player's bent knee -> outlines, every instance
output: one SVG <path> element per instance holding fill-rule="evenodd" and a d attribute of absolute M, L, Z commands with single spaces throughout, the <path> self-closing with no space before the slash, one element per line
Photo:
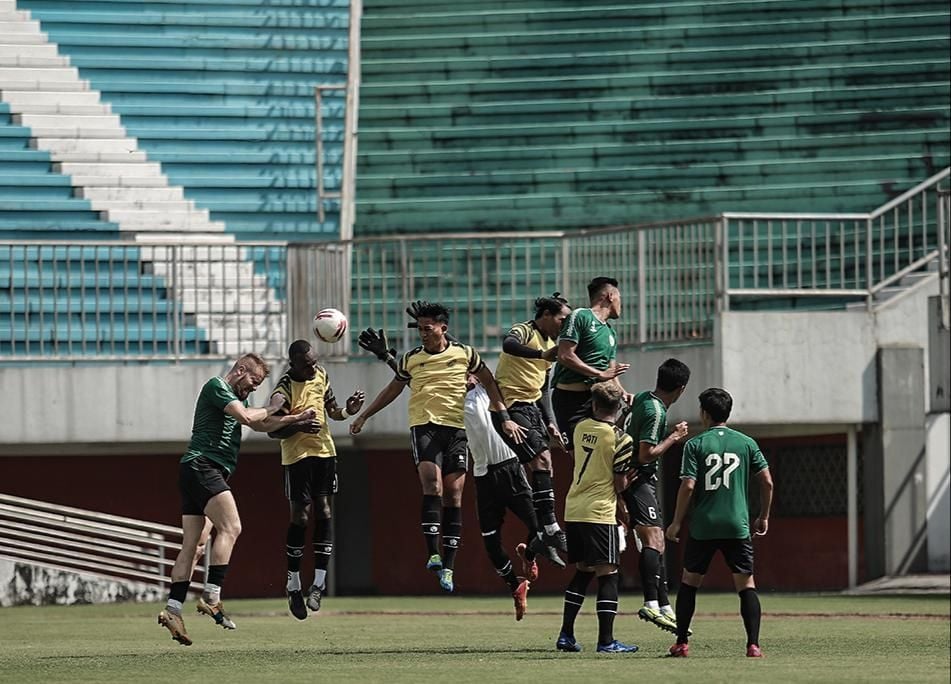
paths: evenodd
<path fill-rule="evenodd" d="M 740 592 L 749 589 L 756 589 L 754 578 L 752 574 L 733 573 L 734 586 L 737 592 Z"/>
<path fill-rule="evenodd" d="M 691 586 L 698 589 L 702 584 L 704 577 L 702 574 L 694 573 L 684 570 L 682 576 L 682 583 Z"/>

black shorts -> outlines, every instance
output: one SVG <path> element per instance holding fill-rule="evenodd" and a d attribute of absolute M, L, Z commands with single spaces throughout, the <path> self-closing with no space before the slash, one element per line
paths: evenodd
<path fill-rule="evenodd" d="M 651 480 L 643 480 L 639 482 L 636 480 L 632 486 L 623 492 L 622 496 L 628 511 L 631 526 L 663 527 L 663 518 L 661 509 L 657 500 L 655 482 Z"/>
<path fill-rule="evenodd" d="M 309 456 L 301 459 L 292 464 L 283 466 L 285 494 L 289 501 L 307 504 L 312 502 L 313 498 L 331 496 L 337 492 L 336 457 L 321 457 Z"/>
<path fill-rule="evenodd" d="M 515 402 L 508 409 L 509 417 L 526 430 L 525 440 L 519 444 L 506 435 L 502 429 L 502 419 L 499 413 L 491 411 L 492 424 L 505 443 L 516 455 L 521 463 L 528 463 L 540 454 L 549 449 L 548 432 L 543 420 L 540 408 L 535 403 Z"/>
<path fill-rule="evenodd" d="M 566 522 L 565 529 L 567 540 L 567 554 L 569 563 L 582 563 L 588 566 L 608 564 L 615 565 L 620 565 L 619 534 L 617 525 L 611 524 L 576 522 Z"/>
<path fill-rule="evenodd" d="M 228 473 L 226 469 L 209 459 L 203 457 L 199 457 L 191 461 L 180 463 L 179 474 L 179 487 L 182 505 L 181 507 L 182 515 L 196 515 L 203 516 L 205 508 L 209 500 L 215 496 L 230 489 L 227 483 Z"/>
<path fill-rule="evenodd" d="M 718 550 L 722 553 L 724 558 L 732 573 L 753 575 L 753 546 L 750 538 L 742 539 L 728 539 L 698 540 L 688 536 L 684 554 L 684 569 L 689 572 L 702 575 L 706 574 L 712 559 Z"/>
<path fill-rule="evenodd" d="M 440 425 L 432 423 L 410 427 L 412 449 L 414 462 L 418 469 L 420 462 L 427 462 L 434 463 L 445 474 L 455 472 L 467 472 L 468 446 L 465 429 Z"/>
<path fill-rule="evenodd" d="M 555 387 L 552 392 L 552 405 L 557 425 L 562 434 L 569 451 L 573 449 L 573 433 L 576 425 L 583 419 L 591 416 L 591 390 L 581 391 L 571 391 Z"/>
<path fill-rule="evenodd" d="M 527 481 L 523 468 L 515 458 L 501 463 L 489 466 L 487 474 L 475 477 L 478 515 L 481 532 L 485 535 L 498 531 L 503 523 L 506 509 L 511 510 L 528 528 L 530 533 L 537 531 L 538 526 L 532 500 L 532 491 Z"/>

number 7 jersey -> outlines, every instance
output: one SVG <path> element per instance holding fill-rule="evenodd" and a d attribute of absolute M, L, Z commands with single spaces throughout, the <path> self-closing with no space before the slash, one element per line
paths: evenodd
<path fill-rule="evenodd" d="M 615 471 L 632 458 L 634 447 L 632 438 L 612 423 L 588 418 L 578 422 L 574 432 L 574 471 L 571 485 L 566 498 L 565 518 L 566 522 L 580 522 L 606 524 L 615 524 L 617 499 L 614 482 Z"/>
<path fill-rule="evenodd" d="M 745 539 L 750 537 L 748 497 L 748 483 L 751 476 L 769 467 L 756 441 L 746 435 L 723 425 L 710 428 L 685 443 L 680 474 L 681 479 L 694 479 L 696 483 L 694 494 L 694 510 L 690 519 L 689 536 L 698 540 L 721 539 Z"/>

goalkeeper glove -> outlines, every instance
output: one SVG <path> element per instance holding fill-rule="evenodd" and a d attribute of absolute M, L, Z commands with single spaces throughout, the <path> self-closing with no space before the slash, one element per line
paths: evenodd
<path fill-rule="evenodd" d="M 368 328 L 361 332 L 358 338 L 358 343 L 361 348 L 373 354 L 379 359 L 384 362 L 391 357 L 395 358 L 396 354 L 395 348 L 391 348 L 386 337 L 385 331 L 381 329 L 377 331 L 372 328 Z"/>

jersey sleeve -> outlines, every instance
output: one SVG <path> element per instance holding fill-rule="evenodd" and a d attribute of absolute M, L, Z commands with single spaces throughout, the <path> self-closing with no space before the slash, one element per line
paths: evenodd
<path fill-rule="evenodd" d="M 529 325 L 525 323 L 517 323 L 505 335 L 506 338 L 510 337 L 515 339 L 519 344 L 526 345 L 529 343 L 532 335 L 532 331 Z"/>
<path fill-rule="evenodd" d="M 652 402 L 647 402 L 643 409 L 641 419 L 638 423 L 638 433 L 636 437 L 639 442 L 647 443 L 655 447 L 665 436 L 661 434 L 664 430 L 666 425 L 666 416 L 661 414 L 653 404 Z"/>
<path fill-rule="evenodd" d="M 751 449 L 750 470 L 751 474 L 755 474 L 769 467 L 764 455 L 757 444 L 754 441 L 751 445 Z"/>
<path fill-rule="evenodd" d="M 405 352 L 400 358 L 395 375 L 397 379 L 403 382 L 408 382 L 411 380 L 411 376 L 407 370 L 407 363 L 409 352 Z"/>
<path fill-rule="evenodd" d="M 467 369 L 468 373 L 478 373 L 485 365 L 477 351 L 473 347 L 465 346 L 468 358 L 468 364 Z"/>
<path fill-rule="evenodd" d="M 222 410 L 230 403 L 239 399 L 230 387 L 224 381 L 217 379 L 211 379 L 205 386 L 202 391 L 210 403 L 218 409 Z"/>
<path fill-rule="evenodd" d="M 288 375 L 284 373 L 281 377 L 271 393 L 271 398 L 279 396 L 283 398 L 285 406 L 290 406 L 291 400 L 291 394 L 290 379 Z"/>
<path fill-rule="evenodd" d="M 680 477 L 682 479 L 690 479 L 697 480 L 698 471 L 698 461 L 696 444 L 688 441 L 684 448 L 682 458 Z"/>
<path fill-rule="evenodd" d="M 630 435 L 616 430 L 617 437 L 613 457 L 613 469 L 615 473 L 622 473 L 626 472 L 632 468 L 634 464 L 635 452 L 635 446 L 633 440 Z"/>
<path fill-rule="evenodd" d="M 567 340 L 577 343 L 581 338 L 581 334 L 585 326 L 585 322 L 583 314 L 584 309 L 574 309 L 568 317 L 564 321 L 559 336 L 559 340 Z"/>

